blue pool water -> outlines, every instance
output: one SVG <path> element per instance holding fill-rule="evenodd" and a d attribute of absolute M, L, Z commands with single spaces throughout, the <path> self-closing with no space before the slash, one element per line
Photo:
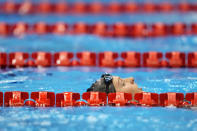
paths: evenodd
<path fill-rule="evenodd" d="M 0 108 L 0 124 L 1 130 L 68 130 L 121 130 L 132 130 L 136 129 L 145 130 L 149 129 L 160 130 L 197 130 L 197 112 L 189 109 L 183 109 L 155 107 L 151 108 L 137 107 L 78 107 L 70 108 L 72 107 L 62 108 L 33 108 L 23 107 L 21 108 Z M 99 78 L 102 72 L 108 72 L 123 77 L 133 76 L 135 78 L 136 82 L 144 91 L 160 93 L 167 92 L 180 92 L 184 93 L 197 91 L 197 84 L 196 69 L 116 69 L 112 69 L 106 68 L 102 69 L 98 68 L 76 68 L 48 68 L 38 69 L 32 68 L 20 69 L 16 69 L 1 71 L 0 80 L 0 87 L 2 92 L 15 90 L 32 92 L 33 91 L 52 91 L 57 93 L 67 91 L 78 92 L 82 94 L 95 80 Z"/>
<path fill-rule="evenodd" d="M 152 108 L 136 107 L 111 107 L 107 106 L 103 107 L 51 108 L 30 108 L 26 107 L 18 108 L 0 108 L 0 130 L 4 131 L 11 130 L 60 130 L 97 130 L 110 130 L 114 131 L 123 130 L 162 130 L 197 131 L 197 111 L 193 110 L 177 108 L 166 108 L 156 107 Z M 181 92 L 185 94 L 189 92 L 197 92 L 197 69 L 188 69 L 186 68 L 176 69 L 127 68 L 118 68 L 78 67 L 61 67 L 56 68 L 52 67 L 50 68 L 38 68 L 10 69 L 0 70 L 0 91 L 4 92 L 9 91 L 25 91 L 29 92 L 36 91 L 52 91 L 56 93 L 69 91 L 78 92 L 82 94 L 94 81 L 98 79 L 103 72 L 108 72 L 121 77 L 128 77 L 133 76 L 136 82 L 144 91 L 157 93 L 172 92 Z M 121 52 L 126 51 L 137 51 L 141 52 L 154 51 L 168 52 L 169 51 L 181 51 L 186 52 L 197 51 L 197 36 L 189 36 L 139 39 L 123 38 L 102 38 L 90 35 L 74 36 L 70 35 L 66 36 L 45 35 L 41 36 L 33 35 L 28 35 L 22 38 L 9 37 L 9 38 L 0 37 L 0 51 L 8 52 L 21 51 L 30 53 L 36 51 L 48 51 L 52 52 L 65 51 L 77 52 L 82 51 L 92 51 L 96 52 L 109 51 Z M 197 18 L 196 13 L 192 12 L 181 14 L 177 12 L 169 14 L 165 13 L 161 14 L 155 13 L 147 15 L 145 14 L 124 14 L 120 16 L 116 15 L 112 16 L 104 15 L 91 15 L 73 16 L 68 14 L 63 16 L 53 15 L 29 15 L 25 16 L 0 14 L 0 21 L 5 21 L 10 23 L 14 23 L 20 21 L 25 21 L 29 23 L 34 23 L 39 21 L 43 21 L 51 23 L 58 21 L 64 21 L 72 24 L 78 21 L 83 21 L 89 23 L 93 23 L 99 21 L 103 21 L 107 23 L 114 23 L 120 21 L 131 23 L 139 21 L 150 23 L 159 22 L 172 23 L 178 21 L 189 23 L 196 22 Z"/>

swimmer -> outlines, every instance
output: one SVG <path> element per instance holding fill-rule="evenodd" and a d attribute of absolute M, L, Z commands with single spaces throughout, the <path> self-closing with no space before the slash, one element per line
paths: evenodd
<path fill-rule="evenodd" d="M 136 93 L 140 93 L 143 92 L 141 88 L 138 88 L 137 84 L 134 82 L 134 78 L 133 77 L 125 78 L 121 78 L 117 76 L 113 76 L 107 73 L 106 73 L 102 75 L 100 79 L 93 83 L 90 88 L 87 89 L 87 92 L 93 91 L 96 92 L 105 92 L 106 94 L 118 92 L 131 93 L 133 97 Z M 194 106 L 188 105 L 187 104 L 180 107 L 187 109 L 197 110 L 197 106 Z M 175 108 L 177 106 L 168 106 L 171 108 Z"/>
<path fill-rule="evenodd" d="M 106 73 L 102 75 L 101 78 L 91 85 L 91 87 L 87 89 L 87 92 L 93 91 L 104 92 L 108 94 L 109 93 L 122 92 L 127 93 L 131 93 L 134 97 L 135 93 L 138 93 L 143 92 L 141 88 L 138 88 L 137 84 L 134 82 L 134 78 L 133 77 L 125 78 L 121 78 L 117 76 L 113 76 L 107 73 Z"/>

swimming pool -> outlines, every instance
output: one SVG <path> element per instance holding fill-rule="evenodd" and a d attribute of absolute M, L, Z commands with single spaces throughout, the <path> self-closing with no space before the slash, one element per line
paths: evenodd
<path fill-rule="evenodd" d="M 0 130 L 87 130 L 148 130 L 197 130 L 197 111 L 182 108 L 144 107 L 114 107 L 106 106 L 104 107 L 88 107 L 42 108 L 20 107 L 16 108 L 12 107 L 10 108 L 0 107 Z M 180 92 L 185 94 L 189 92 L 197 92 L 197 72 L 196 68 L 157 68 L 112 68 L 86 67 L 61 67 L 39 68 L 30 68 L 10 69 L 0 70 L 0 88 L 2 92 L 11 91 L 24 91 L 28 92 L 37 91 L 51 91 L 57 93 L 68 91 L 77 92 L 81 94 L 96 80 L 99 78 L 102 73 L 107 72 L 123 77 L 133 76 L 136 82 L 144 91 L 157 93 L 172 92 Z M 191 52 L 197 50 L 197 37 L 192 35 L 188 36 L 181 36 L 177 37 L 173 36 L 158 38 L 141 38 L 137 39 L 129 38 L 104 38 L 91 35 L 76 35 L 58 36 L 50 35 L 28 35 L 21 38 L 11 37 L 0 37 L 0 51 L 8 53 L 18 51 L 28 52 L 41 51 L 48 51 L 53 53 L 60 51 L 69 51 L 73 52 L 88 51 L 100 52 L 105 51 L 113 51 L 119 53 L 125 51 L 137 51 L 141 52 L 154 51 L 159 51 L 164 53 L 170 51 L 176 51 Z M 181 21 L 189 24 L 196 21 L 197 18 L 195 12 L 190 12 L 182 15 L 178 12 L 174 12 L 170 14 L 165 13 L 161 14 L 154 13 L 149 15 L 143 14 L 135 14 L 131 15 L 127 14 L 113 16 L 109 19 L 107 15 L 98 15 L 100 16 L 90 15 L 75 16 L 67 15 L 62 16 L 52 15 L 33 15 L 21 16 L 0 14 L 0 20 L 3 21 L 13 23 L 20 21 L 24 21 L 30 23 L 34 23 L 41 20 L 49 23 L 53 23 L 57 21 L 64 21 L 72 24 L 78 21 L 83 21 L 89 23 L 93 23 L 99 20 L 108 23 L 114 23 L 120 21 L 133 23 L 139 21 L 150 23 L 159 21 L 169 23 Z"/>

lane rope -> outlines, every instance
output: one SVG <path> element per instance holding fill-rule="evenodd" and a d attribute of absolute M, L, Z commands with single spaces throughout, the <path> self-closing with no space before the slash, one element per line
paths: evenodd
<path fill-rule="evenodd" d="M 84 22 L 77 22 L 73 24 L 68 24 L 64 22 L 59 22 L 52 24 L 51 24 L 44 22 L 38 22 L 34 24 L 30 24 L 23 22 L 12 23 L 12 24 L 4 22 L 0 22 L 0 36 L 16 36 L 20 37 L 26 35 L 32 34 L 43 35 L 47 34 L 66 35 L 79 35 L 88 34 L 100 36 L 105 37 L 118 37 L 137 38 L 158 37 L 175 36 L 196 35 L 197 35 L 197 21 L 196 23 L 188 24 L 180 22 L 178 22 L 171 24 L 166 24 L 161 22 L 157 22 L 152 24 L 150 24 L 139 22 L 131 24 L 127 24 L 122 22 L 118 22 L 113 24 L 107 24 L 103 22 L 99 22 L 92 24 L 88 24 Z"/>
<path fill-rule="evenodd" d="M 53 53 L 49 52 L 35 52 L 31 53 L 23 52 L 9 52 L 11 53 L 0 52 L 0 66 L 1 68 L 5 68 L 10 67 L 10 68 L 33 67 L 52 67 L 50 66 L 59 67 L 59 66 L 66 67 L 76 66 L 103 67 L 109 67 L 111 68 L 124 67 L 137 68 L 142 67 L 163 68 L 161 67 L 176 68 L 196 68 L 197 66 L 197 52 L 190 52 L 188 53 L 175 51 L 173 52 L 168 52 L 164 53 L 160 52 L 146 52 L 142 53 L 133 51 L 124 52 L 120 53 L 108 51 L 104 52 L 97 53 L 95 52 L 89 52 L 87 51 L 74 53 L 72 52 L 65 52 L 61 51 L 63 52 L 57 52 Z"/>
<path fill-rule="evenodd" d="M 45 1 L 46 2 L 32 3 L 28 1 L 21 3 L 16 3 L 12 1 L 8 1 L 4 3 L 0 3 L 1 9 L 1 13 L 10 14 L 17 14 L 17 13 L 22 15 L 31 14 L 48 14 L 52 13 L 59 14 L 66 14 L 70 13 L 79 14 L 89 13 L 98 14 L 104 14 L 109 13 L 109 14 L 130 13 L 156 13 L 161 12 L 168 13 L 177 11 L 182 13 L 191 11 L 196 12 L 197 10 L 197 3 L 189 3 L 185 2 L 175 3 L 166 2 L 160 3 L 153 3 L 149 2 L 145 3 L 137 3 L 133 2 L 121 3 L 116 2 L 106 3 L 94 2 L 90 3 L 78 2 L 70 3 L 62 2 L 52 3 Z"/>
<path fill-rule="evenodd" d="M 81 97 L 79 93 L 67 92 L 54 94 L 56 93 L 52 92 L 48 92 L 44 91 L 36 92 L 31 92 L 30 96 L 28 92 L 26 92 L 14 91 L 4 92 L 0 92 L 0 106 L 9 107 L 27 106 L 36 107 L 54 107 L 54 106 L 58 107 L 79 106 L 107 106 L 105 105 L 114 106 L 136 106 L 155 107 L 159 106 L 164 107 L 174 106 L 175 107 L 183 107 L 188 108 L 197 106 L 197 92 L 190 93 L 186 93 L 186 96 L 182 93 L 170 92 L 158 94 L 156 93 L 150 93 L 146 92 L 138 93 L 135 94 L 132 100 L 132 94 L 128 93 L 119 92 L 106 94 L 107 93 L 97 92 L 84 92 Z"/>

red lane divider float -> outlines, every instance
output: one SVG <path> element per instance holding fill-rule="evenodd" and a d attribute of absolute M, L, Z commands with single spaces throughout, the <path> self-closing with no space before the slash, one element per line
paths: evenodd
<path fill-rule="evenodd" d="M 99 66 L 102 67 L 117 67 L 118 65 L 116 60 L 118 57 L 118 53 L 114 52 L 103 52 L 99 53 Z"/>
<path fill-rule="evenodd" d="M 190 52 L 192 53 L 188 53 L 188 67 L 197 67 L 197 52 Z"/>
<path fill-rule="evenodd" d="M 7 65 L 7 54 L 3 52 L 0 52 L 0 66 L 1 68 L 5 68 Z"/>
<path fill-rule="evenodd" d="M 87 24 L 83 22 L 79 22 L 75 23 L 72 27 L 72 30 L 70 32 L 73 34 L 78 34 L 76 35 L 81 34 L 86 34 L 90 33 L 90 25 Z"/>
<path fill-rule="evenodd" d="M 62 35 L 68 34 L 68 24 L 61 22 L 57 22 L 57 23 L 51 26 L 51 30 L 53 34 Z"/>
<path fill-rule="evenodd" d="M 78 59 L 79 59 L 79 65 L 84 66 L 96 66 L 96 53 L 92 52 L 79 52 L 76 54 Z"/>
<path fill-rule="evenodd" d="M 71 52 L 58 52 L 54 54 L 54 62 L 55 66 L 72 66 L 72 62 L 71 59 L 73 58 L 74 54 Z"/>
<path fill-rule="evenodd" d="M 130 25 L 130 28 L 129 33 L 130 31 L 129 36 L 136 38 L 134 37 L 144 37 L 148 36 L 148 29 L 146 24 L 141 22 L 137 22 L 139 23 L 135 23 L 132 25 Z"/>
<path fill-rule="evenodd" d="M 32 28 L 32 32 L 39 35 L 43 35 L 46 34 L 51 33 L 50 27 L 51 29 L 53 26 L 52 24 L 52 27 L 48 24 L 44 22 L 37 22 L 39 23 L 35 23 Z"/>
<path fill-rule="evenodd" d="M 0 92 L 0 106 L 3 106 L 3 92 Z"/>
<path fill-rule="evenodd" d="M 191 31 L 193 34 L 197 34 L 197 23 L 193 23 L 191 26 Z"/>
<path fill-rule="evenodd" d="M 185 53 L 183 52 L 168 52 L 166 53 L 166 57 L 168 60 L 168 66 L 171 67 L 184 67 L 185 65 Z"/>
<path fill-rule="evenodd" d="M 132 94 L 128 93 L 119 92 L 106 94 L 107 93 L 97 92 L 86 92 L 82 94 L 82 99 L 84 100 L 81 100 L 80 93 L 67 92 L 59 93 L 55 94 L 54 92 L 44 92 L 46 91 L 38 92 L 32 92 L 31 95 L 31 99 L 29 99 L 29 93 L 27 92 L 13 91 L 9 92 L 5 92 L 3 97 L 3 92 L 0 92 L 0 106 L 11 107 L 27 106 L 34 107 L 52 107 L 56 106 L 57 107 L 78 106 L 103 106 L 107 105 L 114 106 L 140 106 L 153 107 L 157 106 L 168 107 L 172 106 L 177 107 L 192 107 L 197 106 L 197 92 L 187 93 L 186 93 L 185 97 L 183 93 L 181 93 L 171 92 L 158 94 L 156 93 L 144 92 L 135 94 L 132 100 Z M 3 98 L 4 100 L 4 105 L 3 102 Z"/>
<path fill-rule="evenodd" d="M 35 100 L 35 106 L 38 107 L 53 107 L 55 104 L 55 93 L 53 92 L 32 92 L 31 95 L 31 99 Z"/>
<path fill-rule="evenodd" d="M 0 35 L 2 36 L 6 36 L 11 35 L 12 31 L 10 30 L 11 26 L 12 25 L 8 25 L 10 24 L 4 22 L 0 22 Z"/>
<path fill-rule="evenodd" d="M 161 62 L 163 55 L 161 52 L 145 52 L 143 55 L 143 66 L 146 67 L 161 67 Z"/>
<path fill-rule="evenodd" d="M 152 29 L 150 33 L 150 35 L 154 37 L 158 37 L 167 36 L 169 33 L 168 27 L 169 29 L 169 27 L 163 23 L 159 22 L 156 22 L 158 23 L 154 23 L 152 26 Z"/>
<path fill-rule="evenodd" d="M 187 34 L 187 29 L 186 31 L 187 25 L 185 23 L 177 22 L 173 24 L 172 24 L 170 28 L 170 33 L 171 31 L 172 35 L 178 36 L 182 35 Z"/>
<path fill-rule="evenodd" d="M 12 24 L 11 31 L 14 36 L 22 36 L 28 33 L 29 25 L 27 23 L 21 22 L 19 22 L 17 23 L 13 25 Z"/>
<path fill-rule="evenodd" d="M 186 100 L 190 101 L 192 106 L 197 106 L 197 93 L 195 92 L 191 93 L 187 93 L 186 96 Z"/>
<path fill-rule="evenodd" d="M 100 22 L 92 24 L 88 24 L 83 22 L 79 22 L 72 24 L 68 24 L 63 22 L 59 22 L 52 24 L 47 23 L 42 21 L 33 24 L 29 24 L 24 22 L 20 22 L 11 24 L 4 22 L 0 22 L 0 36 L 15 36 L 19 37 L 23 36 L 27 34 L 32 34 L 43 35 L 48 34 L 65 35 L 70 34 L 75 35 L 88 34 L 92 34 L 105 37 L 124 37 L 133 38 L 144 37 L 142 38 L 149 37 L 156 37 L 173 36 L 192 35 L 196 35 L 197 33 L 197 23 L 188 24 L 184 23 L 178 22 L 171 24 L 166 24 L 161 22 L 157 22 L 152 24 L 141 23 L 141 22 L 131 24 L 127 24 L 122 22 L 118 22 L 114 24 L 107 24 L 103 22 Z"/>
<path fill-rule="evenodd" d="M 129 26 L 121 22 L 117 23 L 114 23 L 116 24 L 112 25 L 113 36 L 116 37 L 123 37 L 128 36 Z"/>
<path fill-rule="evenodd" d="M 172 93 L 161 93 L 160 96 L 160 105 L 163 106 L 171 106 L 182 107 L 183 105 L 184 98 L 184 94 L 182 93 L 176 93 L 170 92 Z"/>
<path fill-rule="evenodd" d="M 138 52 L 123 52 L 122 51 L 121 56 L 123 59 L 123 61 L 122 66 L 125 67 L 140 67 L 141 65 L 141 56 L 139 55 L 142 55 Z"/>
<path fill-rule="evenodd" d="M 27 61 L 29 57 L 29 54 L 24 52 L 12 52 L 14 53 L 9 53 L 9 66 L 12 67 L 27 67 L 28 65 L 27 66 Z"/>
<path fill-rule="evenodd" d="M 29 98 L 29 96 L 28 92 L 24 92 L 14 91 L 12 92 L 5 92 L 4 97 L 4 106 L 7 107 L 13 107 L 20 106 L 24 106 L 24 101 Z"/>
<path fill-rule="evenodd" d="M 34 52 L 33 54 L 32 52 L 32 57 L 36 67 L 37 66 L 47 67 L 51 66 L 52 56 L 52 54 L 48 52 Z"/>
<path fill-rule="evenodd" d="M 107 104 L 107 97 L 106 93 L 96 92 L 85 92 L 84 94 L 83 92 L 82 98 L 88 102 L 86 103 L 90 106 L 103 106 Z"/>
<path fill-rule="evenodd" d="M 132 94 L 128 93 L 116 92 L 118 93 L 109 93 L 108 96 L 108 104 L 112 106 L 123 106 L 130 105 L 130 102 L 128 102 L 132 100 Z"/>
<path fill-rule="evenodd" d="M 141 93 L 136 93 L 135 96 L 135 100 L 137 100 L 138 105 L 143 106 L 158 106 L 159 104 L 159 98 L 158 100 L 159 97 L 157 93 L 150 93 L 145 92 Z"/>
<path fill-rule="evenodd" d="M 107 23 L 101 22 L 100 22 L 93 24 L 91 27 L 91 34 L 93 34 L 99 36 L 110 36 L 110 32 L 108 31 L 109 29 L 109 25 L 105 24 Z"/>
<path fill-rule="evenodd" d="M 31 1 L 26 1 L 22 3 L 15 3 L 12 1 L 8 1 L 4 3 L 0 3 L 1 8 L 1 12 L 8 14 L 13 14 L 18 13 L 22 15 L 27 14 L 34 14 L 38 13 L 45 14 L 54 13 L 61 14 L 74 13 L 78 14 L 87 13 L 97 13 L 95 14 L 102 13 L 113 13 L 111 14 L 118 13 L 137 13 L 142 12 L 149 13 L 164 12 L 169 13 L 167 12 L 177 11 L 181 12 L 196 11 L 197 5 L 197 4 L 193 3 L 182 2 L 173 4 L 173 3 L 166 2 L 160 3 L 153 3 L 149 2 L 143 3 L 128 2 L 124 3 L 113 2 L 109 3 L 104 3 L 96 2 L 88 3 L 80 2 L 68 3 L 61 1 L 56 3 L 52 3 L 45 1 L 46 2 L 34 3 L 29 2 Z"/>
<path fill-rule="evenodd" d="M 77 105 L 76 101 L 80 99 L 80 94 L 79 93 L 65 92 L 64 93 L 60 93 L 56 94 L 56 107 L 61 107 L 72 106 L 76 106 Z"/>
<path fill-rule="evenodd" d="M 49 52 L 34 52 L 31 54 L 24 52 L 12 52 L 10 53 L 0 52 L 0 66 L 1 68 L 10 67 L 16 68 L 21 67 L 39 67 L 62 66 L 89 66 L 110 67 L 114 67 L 112 68 L 119 67 L 144 67 L 159 68 L 163 67 L 176 68 L 180 68 L 184 67 L 195 68 L 197 67 L 197 52 L 190 52 L 187 54 L 183 52 L 168 52 L 164 54 L 165 53 L 157 52 L 147 52 L 143 53 L 130 51 L 121 53 L 113 52 L 107 51 L 109 52 L 102 52 L 98 53 L 85 51 L 83 52 L 74 53 L 70 52 L 57 52 L 53 54 Z"/>

